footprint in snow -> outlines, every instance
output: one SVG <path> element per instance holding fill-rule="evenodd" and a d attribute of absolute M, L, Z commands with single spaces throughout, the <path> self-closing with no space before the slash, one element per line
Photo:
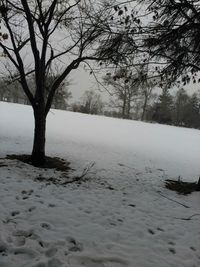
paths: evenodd
<path fill-rule="evenodd" d="M 9 243 L 2 242 L 0 239 L 0 256 L 9 256 L 9 253 L 13 259 L 17 261 L 24 260 L 31 260 L 37 257 L 38 255 L 38 253 L 32 249 L 25 247 L 25 237 L 19 236 L 15 236 L 17 237 L 12 236 L 12 238 L 10 237 Z M 0 265 L 1 267 L 1 263 Z"/>
<path fill-rule="evenodd" d="M 19 236 L 15 237 L 15 239 L 13 241 L 14 245 L 18 247 L 23 246 L 24 246 L 26 242 L 26 238 L 23 236 Z"/>
<path fill-rule="evenodd" d="M 50 230 L 52 227 L 51 228 L 50 224 L 46 223 L 41 223 L 41 225 L 40 223 L 41 227 L 47 230 Z"/>
<path fill-rule="evenodd" d="M 93 260 L 86 260 L 80 263 L 84 264 L 84 266 L 91 267 L 106 267 L 104 264 L 104 263 Z"/>
<path fill-rule="evenodd" d="M 51 259 L 50 259 L 47 264 L 47 267 L 59 267 L 63 266 L 63 264 L 59 259 L 55 258 Z"/>
<path fill-rule="evenodd" d="M 126 166 L 122 163 L 118 163 L 119 166 L 124 167 Z"/>
<path fill-rule="evenodd" d="M 147 173 L 152 173 L 152 169 L 148 167 L 145 167 L 146 174 Z"/>
<path fill-rule="evenodd" d="M 170 249 L 169 247 L 169 251 L 173 254 L 176 254 L 176 250 L 175 249 L 171 247 Z"/>
<path fill-rule="evenodd" d="M 57 253 L 58 249 L 55 247 L 53 247 L 49 249 L 45 252 L 45 254 L 48 258 L 52 257 Z"/>
<path fill-rule="evenodd" d="M 32 193 L 35 191 L 31 189 L 29 190 L 23 190 L 21 191 L 22 199 L 25 200 L 29 198 L 32 194 Z"/>
<path fill-rule="evenodd" d="M 12 211 L 11 214 L 12 217 L 16 217 L 15 216 L 20 214 L 20 212 L 18 211 Z"/>
<path fill-rule="evenodd" d="M 21 194 L 26 195 L 30 195 L 34 192 L 31 188 L 31 190 L 23 190 L 22 189 Z"/>
<path fill-rule="evenodd" d="M 1 162 L 0 162 L 0 167 L 6 167 L 9 166 L 5 164 Z"/>
<path fill-rule="evenodd" d="M 67 240 L 69 243 L 69 251 L 74 252 L 78 252 L 83 251 L 83 245 L 75 240 L 73 237 L 68 237 Z"/>
<path fill-rule="evenodd" d="M 172 241 L 168 242 L 169 245 L 173 245 L 174 247 L 175 243 Z"/>
<path fill-rule="evenodd" d="M 163 232 L 164 232 L 164 229 L 163 229 L 159 227 L 157 227 L 157 230 Z"/>
<path fill-rule="evenodd" d="M 31 207 L 27 209 L 29 210 L 26 211 L 31 212 L 37 208 L 34 206 Z"/>
<path fill-rule="evenodd" d="M 155 234 L 155 231 L 151 229 L 148 229 L 148 232 L 153 235 Z"/>
<path fill-rule="evenodd" d="M 47 243 L 42 241 L 43 240 L 38 240 L 38 244 L 43 248 L 48 247 L 48 244 Z"/>
<path fill-rule="evenodd" d="M 31 237 L 34 233 L 33 234 L 33 230 L 29 229 L 31 230 L 19 230 L 13 231 L 12 235 L 15 236 L 22 236 L 26 238 L 27 238 Z"/>
<path fill-rule="evenodd" d="M 163 172 L 164 172 L 164 170 L 160 168 L 159 168 L 156 170 Z"/>
<path fill-rule="evenodd" d="M 38 262 L 40 263 L 37 263 L 30 267 L 46 267 L 46 263 L 42 262 Z"/>
<path fill-rule="evenodd" d="M 129 207 L 133 207 L 133 208 L 137 206 L 134 204 L 128 204 Z"/>
<path fill-rule="evenodd" d="M 0 239 L 0 254 L 5 253 L 7 250 L 7 244 Z"/>
<path fill-rule="evenodd" d="M 48 206 L 49 207 L 54 208 L 52 207 L 56 207 L 56 205 L 52 203 L 49 203 Z"/>
<path fill-rule="evenodd" d="M 82 265 L 80 266 L 93 267 L 101 267 L 112 266 L 110 265 L 117 267 L 125 267 L 130 266 L 128 262 L 127 261 L 120 258 L 114 257 L 103 257 L 95 256 L 97 257 L 91 256 L 79 256 L 73 259 L 72 257 L 72 259 L 74 265 L 72 266 L 79 266 L 80 263 Z"/>
<path fill-rule="evenodd" d="M 47 262 L 39 262 L 31 266 L 32 267 L 59 267 L 63 266 L 63 264 L 59 259 L 55 258 L 51 259 L 46 263 Z"/>

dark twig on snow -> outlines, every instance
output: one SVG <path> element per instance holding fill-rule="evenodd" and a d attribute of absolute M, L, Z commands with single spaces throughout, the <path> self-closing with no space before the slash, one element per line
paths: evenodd
<path fill-rule="evenodd" d="M 72 183 L 77 182 L 78 182 L 82 181 L 85 176 L 92 173 L 91 170 L 95 164 L 95 162 L 92 162 L 88 164 L 83 170 L 82 174 L 79 176 L 74 177 L 70 180 L 68 180 L 61 184 L 64 185 Z"/>
<path fill-rule="evenodd" d="M 177 219 L 189 221 L 190 220 L 194 217 L 196 216 L 200 216 L 200 214 L 198 213 L 196 214 L 194 214 L 186 218 L 175 218 Z"/>
<path fill-rule="evenodd" d="M 165 180 L 165 187 L 170 190 L 175 191 L 180 194 L 186 195 L 191 193 L 193 192 L 200 191 L 200 180 L 199 178 L 198 182 L 187 182 L 181 181 L 181 177 L 179 175 L 178 181 L 169 179 Z"/>
<path fill-rule="evenodd" d="M 158 190 L 158 194 L 167 199 L 180 205 L 186 208 L 190 208 L 190 207 L 180 202 L 168 197 L 164 195 L 160 192 Z"/>
<path fill-rule="evenodd" d="M 200 177 L 199 177 L 197 185 L 197 191 L 200 191 Z"/>

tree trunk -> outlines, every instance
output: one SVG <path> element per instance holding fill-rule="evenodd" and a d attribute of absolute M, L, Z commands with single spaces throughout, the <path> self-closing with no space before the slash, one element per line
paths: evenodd
<path fill-rule="evenodd" d="M 197 191 L 200 191 L 200 177 L 199 177 L 197 185 Z"/>
<path fill-rule="evenodd" d="M 141 121 L 144 121 L 146 113 L 147 101 L 147 96 L 145 96 L 144 104 L 143 105 L 142 112 Z"/>
<path fill-rule="evenodd" d="M 32 164 L 35 166 L 43 166 L 45 163 L 45 142 L 46 122 L 46 118 L 44 105 L 41 105 L 34 108 L 34 111 L 35 127 L 34 134 L 34 140 L 32 153 L 31 158 Z"/>
<path fill-rule="evenodd" d="M 127 105 L 127 119 L 130 119 L 130 113 L 131 105 L 131 101 L 129 97 Z"/>
<path fill-rule="evenodd" d="M 126 117 L 126 98 L 124 95 L 123 101 L 122 114 L 122 118 L 125 119 Z"/>

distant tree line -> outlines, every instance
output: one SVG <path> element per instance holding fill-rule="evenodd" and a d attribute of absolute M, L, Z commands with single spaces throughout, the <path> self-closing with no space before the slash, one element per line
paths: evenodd
<path fill-rule="evenodd" d="M 118 118 L 138 120 L 185 127 L 200 129 L 200 92 L 194 93 L 190 96 L 183 87 L 174 94 L 170 93 L 170 89 L 167 87 L 162 88 L 162 93 L 158 95 L 153 91 L 154 87 L 150 82 L 148 87 L 145 83 L 140 84 L 136 76 L 134 74 L 130 79 L 130 74 L 124 70 L 119 70 L 113 79 L 110 73 L 104 77 L 104 81 L 111 89 L 112 94 L 108 103 L 105 103 L 102 99 L 101 95 L 93 90 L 86 90 L 83 94 L 79 101 L 74 102 L 70 104 L 68 102 L 72 95 L 69 89 L 69 82 L 62 83 L 57 91 L 53 102 L 52 107 L 56 109 L 70 110 L 76 112 L 97 115 L 103 115 Z M 29 102 L 23 91 L 18 81 L 11 82 L 8 78 L 0 79 L 0 101 L 4 101 L 29 105 Z M 30 89 L 33 82 L 33 77 L 30 77 L 29 82 Z M 49 76 L 48 80 L 49 84 L 55 77 Z M 48 85 L 46 89 L 48 93 Z"/>
<path fill-rule="evenodd" d="M 12 79 L 8 77 L 2 77 L 0 81 L 0 101 L 4 101 L 9 102 L 30 105 L 30 103 L 27 97 L 22 89 L 20 84 L 17 79 Z M 72 96 L 72 95 L 68 88 L 69 84 L 68 82 L 64 82 L 62 83 L 61 83 L 57 91 L 56 91 L 54 99 L 52 103 L 52 108 L 66 110 L 68 106 L 68 101 Z M 46 88 L 45 93 L 48 94 L 49 88 L 56 76 L 54 74 L 47 77 Z M 31 91 L 33 91 L 34 85 L 34 77 L 30 76 L 27 80 L 28 83 Z"/>
<path fill-rule="evenodd" d="M 181 88 L 175 93 L 170 93 L 170 88 L 163 88 L 162 93 L 158 95 L 154 93 L 152 93 L 145 108 L 145 117 L 144 114 L 144 104 L 146 100 L 145 96 L 143 94 L 144 90 L 135 91 L 135 99 L 131 103 L 131 107 L 128 114 L 128 117 L 124 117 L 124 105 L 117 105 L 120 98 L 115 102 L 116 99 L 115 96 L 111 97 L 110 103 L 103 103 L 101 99 L 100 95 L 96 94 L 92 91 L 86 91 L 83 96 L 82 101 L 78 104 L 79 109 L 75 110 L 76 105 L 73 106 L 73 111 L 76 111 L 91 114 L 102 114 L 106 116 L 146 121 L 178 126 L 200 129 L 200 92 L 196 92 L 192 94 L 188 94 L 185 89 Z M 92 101 L 93 105 L 89 105 Z M 90 100 L 93 96 L 93 101 Z"/>
<path fill-rule="evenodd" d="M 169 124 L 173 125 L 200 129 L 200 93 L 193 93 L 192 95 L 188 95 L 184 89 L 179 89 L 174 97 L 170 94 L 168 89 L 163 89 L 162 94 L 159 96 L 157 101 L 151 106 L 148 119 L 152 121 L 165 124 Z"/>
<path fill-rule="evenodd" d="M 101 95 L 92 90 L 86 90 L 83 94 L 80 101 L 71 104 L 71 110 L 75 112 L 77 112 L 89 114 L 95 115 L 99 114 L 103 114 L 104 103 L 101 97 Z"/>

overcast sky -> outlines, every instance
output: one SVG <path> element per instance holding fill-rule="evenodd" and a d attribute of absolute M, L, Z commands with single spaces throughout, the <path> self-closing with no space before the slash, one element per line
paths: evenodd
<path fill-rule="evenodd" d="M 68 79 L 67 79 L 70 83 L 69 90 L 71 91 L 72 95 L 72 100 L 70 101 L 78 101 L 84 92 L 84 91 L 92 89 L 101 94 L 103 98 L 106 102 L 109 98 L 109 97 L 108 93 L 101 86 L 101 93 L 98 89 L 99 87 L 93 76 L 89 74 L 89 71 L 86 72 L 81 65 L 77 70 L 72 71 Z M 194 92 L 194 91 L 199 89 L 199 84 L 191 84 L 186 87 L 188 92 Z M 57 45 L 61 43 L 62 44 L 60 41 L 63 37 L 59 31 L 59 35 L 56 36 L 59 38 L 55 38 L 56 42 Z M 32 60 L 30 57 L 29 59 L 30 53 L 26 53 L 26 60 L 29 64 Z M 101 73 L 99 73 L 98 78 L 101 80 L 102 75 L 103 77 L 103 71 L 101 75 Z M 11 42 L 8 38 L 7 43 Z M 1 57 L 1 63 L 4 61 Z"/>
<path fill-rule="evenodd" d="M 97 92 L 95 93 L 101 94 L 102 97 L 104 101 L 107 101 L 109 99 L 109 95 L 103 87 L 99 85 L 92 74 L 89 74 L 89 71 L 85 71 L 81 66 L 79 69 L 72 71 L 72 72 L 68 79 L 70 83 L 69 88 L 72 94 L 72 98 L 71 101 L 78 101 L 83 94 L 86 90 L 94 90 Z M 100 81 L 103 74 L 103 71 L 101 76 L 101 73 L 98 77 Z"/>

